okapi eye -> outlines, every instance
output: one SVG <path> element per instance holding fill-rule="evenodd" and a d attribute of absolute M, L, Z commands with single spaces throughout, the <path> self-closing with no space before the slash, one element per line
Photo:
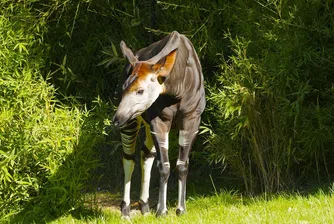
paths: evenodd
<path fill-rule="evenodd" d="M 145 92 L 144 91 L 143 89 L 139 89 L 137 92 L 137 95 L 141 95 Z"/>

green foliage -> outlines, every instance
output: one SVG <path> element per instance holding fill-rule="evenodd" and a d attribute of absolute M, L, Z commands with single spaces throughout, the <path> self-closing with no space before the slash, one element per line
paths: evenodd
<path fill-rule="evenodd" d="M 59 87 L 58 92 L 66 96 L 73 95 L 80 101 L 88 104 L 95 99 L 96 95 L 100 95 L 103 100 L 113 99 L 114 92 L 118 82 L 118 78 L 125 61 L 119 49 L 119 44 L 122 39 L 126 40 L 129 46 L 134 49 L 138 49 L 150 43 L 148 34 L 145 30 L 143 26 L 150 22 L 150 1 L 123 1 L 119 2 L 111 1 L 82 0 L 80 1 L 59 1 L 59 4 L 53 3 L 47 6 L 41 2 L 37 6 L 40 10 L 48 12 L 50 18 L 46 25 L 50 28 L 44 37 L 46 42 L 52 46 L 48 58 L 49 61 L 47 69 L 52 70 L 52 83 Z"/>
<path fill-rule="evenodd" d="M 264 191 L 268 192 L 294 187 L 308 179 L 318 179 L 319 183 L 331 177 L 334 168 L 332 152 L 333 147 L 334 97 L 333 77 L 334 61 L 333 25 L 334 11 L 333 3 L 329 0 L 301 1 L 269 0 L 241 1 L 203 1 L 195 0 L 141 1 L 55 0 L 51 1 L 31 0 L 20 1 L 2 0 L 0 6 L 0 210 L 4 220 L 21 211 L 13 221 L 48 221 L 52 218 L 79 208 L 85 201 L 81 193 L 101 187 L 108 189 L 122 184 L 121 152 L 118 132 L 111 127 L 109 118 L 114 108 L 118 78 L 125 61 L 120 52 L 118 45 L 123 38 L 133 50 L 138 50 L 174 30 L 187 35 L 192 41 L 200 57 L 206 82 L 208 104 L 203 120 L 202 133 L 193 150 L 191 175 L 206 175 L 218 167 L 212 164 L 209 168 L 206 162 L 216 163 L 242 180 L 248 192 Z M 171 161 L 177 158 L 177 135 L 171 135 Z M 222 176 L 212 175 L 213 182 Z"/>
<path fill-rule="evenodd" d="M 68 107 L 60 103 L 56 96 L 56 88 L 49 83 L 53 74 L 44 70 L 48 65 L 47 60 L 50 48 L 44 38 L 49 29 L 45 24 L 48 20 L 50 11 L 40 11 L 35 8 L 36 1 L 29 1 L 14 3 L 10 1 L 1 1 L 0 6 L 0 122 L 0 211 L 1 221 L 6 220 L 15 213 L 21 211 L 35 221 L 45 219 L 65 213 L 78 208 L 83 205 L 84 199 L 81 195 L 83 191 L 89 190 L 88 184 L 93 177 L 93 171 L 99 165 L 98 157 L 94 148 L 105 141 L 106 127 L 111 122 L 107 120 L 111 107 L 99 99 L 91 104 L 95 107 L 90 110 L 82 108 L 74 101 L 66 100 Z"/>
<path fill-rule="evenodd" d="M 325 180 L 328 175 L 328 165 L 332 166 L 329 160 L 333 146 L 333 134 L 334 130 L 332 126 L 334 110 L 333 102 L 333 78 L 332 71 L 334 67 L 332 60 L 334 56 L 334 49 L 330 39 L 334 32 L 327 27 L 333 27 L 333 23 L 328 23 L 321 17 L 334 16 L 334 12 L 329 3 L 312 2 L 296 4 L 279 1 L 266 2 L 256 0 L 254 5 L 250 6 L 242 3 L 236 3 L 235 23 L 238 27 L 226 33 L 225 38 L 229 40 L 233 53 L 226 59 L 223 55 L 220 68 L 215 77 L 218 83 L 210 88 L 210 112 L 219 125 L 213 125 L 214 133 L 210 140 L 210 148 L 212 161 L 223 162 L 231 166 L 238 176 L 242 176 L 247 190 L 252 192 L 260 187 L 265 191 L 273 191 L 282 189 L 316 175 L 319 180 Z"/>

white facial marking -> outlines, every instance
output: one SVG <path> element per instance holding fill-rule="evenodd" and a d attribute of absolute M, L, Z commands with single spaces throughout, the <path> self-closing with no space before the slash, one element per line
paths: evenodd
<path fill-rule="evenodd" d="M 131 92 L 124 94 L 118 108 L 117 112 L 124 117 L 131 119 L 136 117 L 140 115 L 150 107 L 164 90 L 163 86 L 159 83 L 156 77 L 156 74 L 148 74 L 145 79 L 141 80 L 136 83 L 137 89 Z"/>

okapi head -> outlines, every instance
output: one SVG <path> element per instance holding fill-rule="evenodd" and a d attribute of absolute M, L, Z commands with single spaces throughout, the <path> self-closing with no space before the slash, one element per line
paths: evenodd
<path fill-rule="evenodd" d="M 122 94 L 122 98 L 115 115 L 113 119 L 115 126 L 122 126 L 128 121 L 140 115 L 145 111 L 153 104 L 160 94 L 164 93 L 164 87 L 163 80 L 169 76 L 175 62 L 177 53 L 177 49 L 173 49 L 166 55 L 159 54 L 148 60 L 140 62 L 130 49 L 126 45 L 123 41 L 120 44 L 123 55 L 128 60 L 132 67 L 132 72 L 122 86 L 123 91 Z"/>

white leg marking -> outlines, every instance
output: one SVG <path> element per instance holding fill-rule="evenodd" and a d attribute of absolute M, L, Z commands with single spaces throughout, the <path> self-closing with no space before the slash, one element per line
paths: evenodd
<path fill-rule="evenodd" d="M 185 196 L 182 191 L 183 185 L 181 180 L 178 180 L 178 209 L 180 209 L 180 211 L 184 211 L 185 208 L 182 207 L 182 201 L 185 202 Z"/>
<path fill-rule="evenodd" d="M 178 181 L 178 205 L 177 207 L 182 213 L 185 209 L 185 196 L 186 192 L 182 192 L 184 188 L 185 190 L 186 191 L 185 186 L 185 182 L 184 185 L 180 179 Z M 177 166 L 180 165 L 185 165 L 189 162 L 183 161 L 178 159 L 177 162 Z"/>
<path fill-rule="evenodd" d="M 159 143 L 161 148 L 164 148 L 168 150 L 169 144 L 169 140 L 168 142 L 169 137 L 169 133 L 167 133 L 169 132 L 165 133 L 164 139 Z"/>
<path fill-rule="evenodd" d="M 179 135 L 179 145 L 185 147 L 190 145 L 194 135 L 198 133 L 198 131 L 197 131 L 194 133 L 190 135 L 189 136 L 189 132 L 185 130 L 180 130 Z"/>
<path fill-rule="evenodd" d="M 178 159 L 177 162 L 176 166 L 177 165 L 183 165 L 187 163 L 184 161 L 182 161 Z"/>
<path fill-rule="evenodd" d="M 134 169 L 134 161 L 130 160 L 123 159 L 123 164 L 125 176 L 124 177 L 124 189 L 123 200 L 128 206 L 130 203 L 130 197 L 131 179 L 132 173 Z"/>
<path fill-rule="evenodd" d="M 149 190 L 151 174 L 151 169 L 154 161 L 154 157 L 150 157 L 152 158 L 143 159 L 141 164 L 142 166 L 142 181 L 141 194 L 140 199 L 146 203 L 147 203 L 149 196 Z M 143 158 L 144 154 L 143 151 L 141 155 Z"/>
<path fill-rule="evenodd" d="M 164 186 L 161 186 L 160 192 L 161 194 L 159 198 L 159 202 L 157 208 L 157 209 L 162 211 L 163 213 L 167 211 L 167 182 L 162 185 Z M 170 163 L 168 162 L 164 162 L 163 165 L 169 168 L 170 167 Z"/>
<path fill-rule="evenodd" d="M 144 152 L 141 152 L 141 158 L 142 178 L 142 184 L 141 189 L 140 198 L 143 202 L 147 203 L 149 198 L 149 189 L 150 185 L 151 171 L 153 163 L 155 158 L 153 157 L 144 159 Z M 155 153 L 156 151 L 150 131 L 150 126 L 145 122 L 144 121 L 146 135 L 146 139 L 144 143 L 151 153 Z"/>
<path fill-rule="evenodd" d="M 169 144 L 168 140 L 169 138 L 169 132 L 166 132 L 163 137 L 164 137 L 159 143 L 160 147 L 162 148 L 162 147 L 168 150 Z M 156 133 L 151 131 L 151 134 L 156 135 L 158 134 Z"/>
<path fill-rule="evenodd" d="M 165 213 L 167 210 L 166 200 L 167 196 L 167 182 L 160 185 L 159 194 L 159 199 L 157 207 L 157 210 L 163 212 L 161 213 Z M 164 136 L 157 136 L 160 141 L 159 140 L 159 144 L 160 148 L 163 148 L 167 150 L 168 152 L 169 142 L 168 143 L 169 136 L 169 132 L 167 132 L 162 135 Z M 170 163 L 168 162 L 164 162 L 163 165 L 169 168 L 170 167 Z M 159 157 L 157 161 L 157 165 L 160 169 L 161 162 Z M 151 134 L 156 135 L 158 134 L 156 133 L 151 131 Z"/>
<path fill-rule="evenodd" d="M 156 135 L 158 133 L 151 131 L 151 134 Z"/>
<path fill-rule="evenodd" d="M 162 190 L 162 197 L 159 197 L 159 201 L 157 206 L 157 210 L 161 210 L 162 213 L 163 211 L 163 213 L 167 211 L 166 199 L 167 197 L 167 183 L 165 183 L 164 185 L 163 183 Z"/>

